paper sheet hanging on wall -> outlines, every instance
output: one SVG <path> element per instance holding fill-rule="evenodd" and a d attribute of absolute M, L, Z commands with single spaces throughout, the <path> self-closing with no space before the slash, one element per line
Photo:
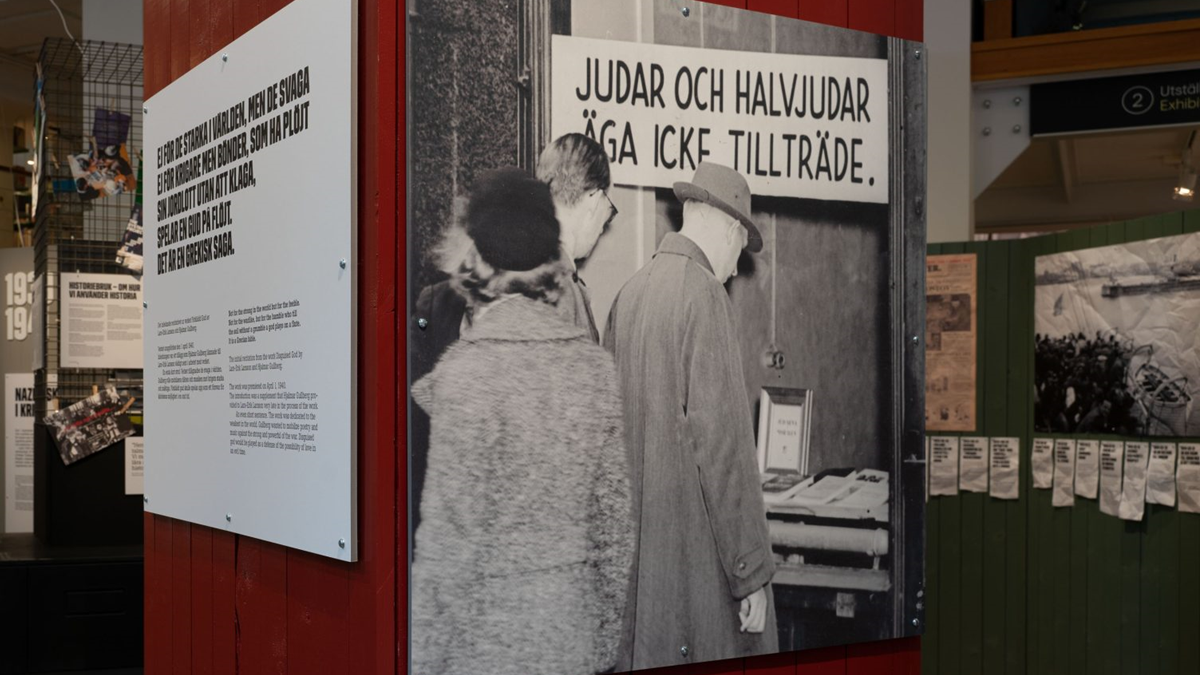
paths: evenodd
<path fill-rule="evenodd" d="M 1176 489 L 1175 473 L 1176 463 L 1176 444 L 1167 442 L 1152 442 L 1150 446 L 1150 453 L 1147 477 L 1146 502 L 1167 506 L 1174 506 Z"/>
<path fill-rule="evenodd" d="M 69 156 L 69 163 L 76 190 L 84 201 L 134 191 L 137 184 L 126 145 L 97 145 L 94 138 L 92 151 Z"/>
<path fill-rule="evenodd" d="M 1054 450 L 1054 468 L 1052 506 L 1059 507 L 1070 507 L 1074 505 L 1074 484 L 1076 449 L 1076 442 L 1072 439 L 1056 439 Z"/>
<path fill-rule="evenodd" d="M 1034 438 L 1032 444 L 1031 463 L 1033 487 L 1040 489 L 1050 489 L 1053 484 L 1053 462 L 1054 440 L 1049 438 Z"/>
<path fill-rule="evenodd" d="M 1019 489 L 1020 439 L 1015 437 L 990 438 L 990 494 L 993 498 L 1014 500 L 1019 498 Z"/>
<path fill-rule="evenodd" d="M 1120 519 L 1139 521 L 1143 519 L 1146 491 L 1146 474 L 1149 455 L 1149 443 L 1137 441 L 1125 442 L 1122 493 L 1119 512 Z"/>
<path fill-rule="evenodd" d="M 1099 477 L 1099 442 L 1095 440 L 1077 440 L 1077 447 L 1075 471 L 1075 495 L 1093 500 L 1097 498 Z"/>
<path fill-rule="evenodd" d="M 1124 442 L 1104 440 L 1100 444 L 1100 482 L 1099 505 L 1101 512 L 1114 517 L 1119 516 L 1119 512 L 1122 492 L 1122 476 L 1124 449 Z"/>
<path fill-rule="evenodd" d="M 143 266 L 143 244 L 144 238 L 142 204 L 138 203 L 134 205 L 119 249 L 116 256 L 116 262 L 122 266 L 138 274 L 142 274 Z"/>
<path fill-rule="evenodd" d="M 126 144 L 132 120 L 131 116 L 120 112 L 97 107 L 94 112 L 93 136 L 99 146 L 117 146 Z"/>
<path fill-rule="evenodd" d="M 44 420 L 54 438 L 63 462 L 68 465 L 98 452 L 131 435 L 135 429 L 125 412 L 133 400 L 123 401 L 113 386 L 109 385 L 95 394 L 66 408 L 49 413 Z"/>
<path fill-rule="evenodd" d="M 1191 513 L 1200 513 L 1200 443 L 1178 443 L 1178 450 L 1179 457 L 1177 474 L 1178 508 L 1180 512 Z"/>
<path fill-rule="evenodd" d="M 141 436 L 130 436 L 125 441 L 125 495 L 131 495 L 144 494 L 144 458 L 145 438 Z"/>
<path fill-rule="evenodd" d="M 988 462 L 987 439 L 983 437 L 961 437 L 960 442 L 960 489 L 964 491 L 977 492 L 987 492 L 988 486 Z"/>
<path fill-rule="evenodd" d="M 958 489 L 959 437 L 931 437 L 930 494 L 936 496 L 942 496 L 957 495 Z"/>

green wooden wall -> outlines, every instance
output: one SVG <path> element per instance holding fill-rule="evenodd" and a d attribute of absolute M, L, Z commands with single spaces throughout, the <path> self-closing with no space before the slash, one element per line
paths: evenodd
<path fill-rule="evenodd" d="M 1147 218 L 1026 240 L 930 245 L 929 254 L 977 253 L 979 278 L 977 405 L 979 427 L 974 435 L 1021 438 L 1021 485 L 1019 501 L 997 501 L 985 494 L 963 493 L 954 497 L 931 497 L 927 509 L 927 629 L 921 646 L 924 675 L 1077 675 L 1200 675 L 1200 515 L 1179 513 L 1173 508 L 1147 505 L 1143 522 L 1126 522 L 1100 513 L 1097 500 L 1077 498 L 1074 508 L 1051 508 L 1051 490 L 1031 490 L 1034 262 L 1035 256 L 1200 231 L 1200 210 Z"/>

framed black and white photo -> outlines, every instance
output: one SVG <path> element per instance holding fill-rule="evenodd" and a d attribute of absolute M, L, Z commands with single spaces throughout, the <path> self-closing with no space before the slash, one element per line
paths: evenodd
<path fill-rule="evenodd" d="M 621 672 L 920 634 L 924 535 L 925 69 L 917 43 L 709 4 L 663 0 L 520 0 L 508 3 L 438 0 L 409 17 L 408 150 L 410 649 L 413 673 Z"/>

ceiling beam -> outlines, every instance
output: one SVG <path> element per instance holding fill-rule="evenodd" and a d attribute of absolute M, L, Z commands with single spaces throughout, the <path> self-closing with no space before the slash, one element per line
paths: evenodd
<path fill-rule="evenodd" d="M 1037 78 L 1151 66 L 1159 66 L 1200 61 L 1200 18 L 1158 23 L 976 42 L 972 46 L 972 81 L 976 83 L 1027 78 Z"/>
<path fill-rule="evenodd" d="M 976 230 L 981 232 L 998 228 L 1021 230 L 1021 226 L 1055 224 L 1059 225 L 1094 222 L 1112 222 L 1180 210 L 1188 206 L 1173 199 L 1174 178 L 1156 178 L 1154 179 L 1096 183 L 1078 183 L 1073 192 L 1073 203 L 1063 202 L 1061 186 L 1051 185 L 1036 187 L 991 189 L 975 201 Z"/>
<path fill-rule="evenodd" d="M 1075 189 L 1078 183 L 1078 172 L 1074 140 L 1069 138 L 1058 140 L 1056 144 L 1064 200 L 1069 204 L 1073 201 Z"/>
<path fill-rule="evenodd" d="M 52 8 L 46 9 L 39 9 L 22 12 L 12 13 L 8 13 L 0 16 L 0 25 L 14 22 L 51 16 L 57 21 L 59 20 L 58 13 Z M 63 9 L 63 15 L 69 20 L 82 21 L 81 16 L 69 9 Z"/>

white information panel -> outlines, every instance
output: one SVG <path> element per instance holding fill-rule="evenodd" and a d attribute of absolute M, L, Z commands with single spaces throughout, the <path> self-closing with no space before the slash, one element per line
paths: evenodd
<path fill-rule="evenodd" d="M 6 409 L 4 417 L 5 453 L 5 504 L 4 533 L 11 534 L 33 532 L 34 484 L 34 422 L 33 399 L 34 377 L 33 373 L 6 373 L 4 377 L 4 402 Z"/>
<path fill-rule="evenodd" d="M 118 369 L 141 369 L 143 365 L 143 282 L 135 277 L 122 274 L 84 274 L 63 272 L 60 276 L 61 285 L 60 320 L 60 362 L 62 367 Z"/>
<path fill-rule="evenodd" d="M 296 0 L 146 101 L 145 377 L 145 498 L 148 511 L 348 561 L 356 560 L 355 310 L 356 152 L 356 3 L 339 0 Z"/>

